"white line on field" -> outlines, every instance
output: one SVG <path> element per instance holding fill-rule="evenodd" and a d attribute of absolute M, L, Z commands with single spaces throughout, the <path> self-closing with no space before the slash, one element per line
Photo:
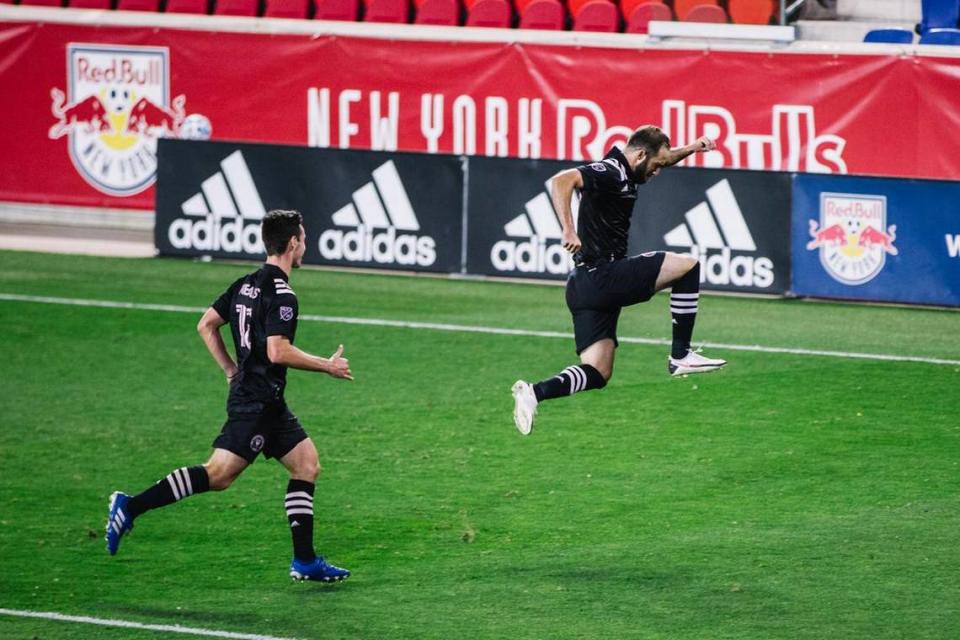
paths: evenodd
<path fill-rule="evenodd" d="M 90 624 L 113 627 L 131 628 L 146 630 L 179 633 L 191 635 L 234 639 L 239 640 L 292 640 L 285 638 L 265 635 L 242 633 L 187 627 L 176 625 L 148 624 L 121 620 L 69 615 L 52 612 L 29 611 L 0 608 L 0 615 L 43 619 L 59 621 Z"/>
<path fill-rule="evenodd" d="M 573 334 L 561 332 L 424 322 L 385 319 L 326 316 L 303 314 L 298 318 L 307 321 L 358 325 L 381 326 L 412 329 L 547 338 L 573 339 Z M 899 362 L 912 362 L 941 365 L 960 366 L 960 360 L 886 354 L 849 352 L 781 347 L 705 342 L 702 346 L 720 349 L 768 353 Z M 0 293 L 0 300 L 78 306 L 201 314 L 206 308 L 174 305 L 66 298 Z M 620 337 L 619 341 L 623 343 L 654 345 L 670 345 L 671 341 L 664 339 L 633 337 Z"/>

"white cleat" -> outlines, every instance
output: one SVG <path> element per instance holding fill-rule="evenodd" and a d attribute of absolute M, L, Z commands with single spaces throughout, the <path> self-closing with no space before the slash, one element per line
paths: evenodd
<path fill-rule="evenodd" d="M 678 376 L 697 373 L 703 373 L 718 370 L 727 364 L 725 360 L 708 358 L 700 355 L 698 351 L 689 350 L 686 356 L 680 359 L 669 358 L 668 363 L 668 370 L 672 376 Z"/>
<path fill-rule="evenodd" d="M 532 430 L 534 417 L 536 415 L 538 402 L 535 395 L 532 385 L 519 379 L 512 387 L 512 393 L 515 401 L 514 418 L 516 427 L 522 435 L 529 435 Z"/>

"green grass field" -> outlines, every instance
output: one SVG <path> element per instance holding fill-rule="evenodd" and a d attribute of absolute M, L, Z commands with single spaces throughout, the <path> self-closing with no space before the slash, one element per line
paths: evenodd
<path fill-rule="evenodd" d="M 283 507 L 285 476 L 278 463 L 258 461 L 228 492 L 198 496 L 143 517 L 116 557 L 107 556 L 102 539 L 107 497 L 115 488 L 136 493 L 177 467 L 202 462 L 222 422 L 226 384 L 194 331 L 199 314 L 0 301 L 2 425 L 0 432 L 0 607 L 304 639 L 511 638 L 777 639 L 960 638 L 960 366 L 746 352 L 713 348 L 708 352 L 731 360 L 727 371 L 675 380 L 666 375 L 666 347 L 623 344 L 614 377 L 606 389 L 544 404 L 533 435 L 521 438 L 512 426 L 510 386 L 518 377 L 539 380 L 574 362 L 572 340 L 303 321 L 296 344 L 325 356 L 342 341 L 357 380 L 352 383 L 291 371 L 287 399 L 316 442 L 324 469 L 316 493 L 318 551 L 355 574 L 341 585 L 294 584 L 286 577 L 291 545 Z M 921 356 L 960 360 L 960 312 L 708 296 L 702 299 L 695 341 Z M 570 332 L 568 316 L 558 287 L 301 270 L 292 279 L 302 314 L 421 321 Z M 249 266 L 185 261 L 103 259 L 0 252 L 0 293 L 204 307 Z M 172 634 L 0 615 L 0 639 L 112 639 L 168 638 Z M 620 335 L 666 339 L 670 331 L 667 296 L 623 312 Z"/>

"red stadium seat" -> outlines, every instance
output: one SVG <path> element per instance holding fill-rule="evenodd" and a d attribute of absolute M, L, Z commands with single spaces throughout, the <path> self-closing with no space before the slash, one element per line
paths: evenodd
<path fill-rule="evenodd" d="M 315 12 L 313 16 L 315 20 L 356 21 L 358 17 L 359 9 L 359 4 L 358 0 L 315 0 Z"/>
<path fill-rule="evenodd" d="M 515 8 L 518 15 L 522 15 L 523 12 L 526 8 L 533 0 L 514 0 L 513 4 Z"/>
<path fill-rule="evenodd" d="M 116 10 L 158 12 L 159 10 L 159 0 L 119 0 Z"/>
<path fill-rule="evenodd" d="M 460 19 L 460 8 L 458 0 L 420 0 L 417 9 L 415 21 L 416 24 L 425 24 L 447 26 L 455 26 L 459 25 Z"/>
<path fill-rule="evenodd" d="M 111 9 L 110 0 L 69 0 L 67 5 L 71 8 L 82 9 L 92 9 L 107 10 Z"/>
<path fill-rule="evenodd" d="M 726 23 L 729 21 L 726 13 L 723 8 L 715 5 L 701 5 L 692 8 L 686 15 L 683 21 L 690 22 L 713 23 Z"/>
<path fill-rule="evenodd" d="M 686 16 L 689 11 L 695 7 L 701 5 L 718 5 L 718 0 L 673 0 L 673 10 L 677 20 L 686 20 Z"/>
<path fill-rule="evenodd" d="M 778 9 L 778 4 L 777 0 L 728 0 L 727 4 L 727 8 L 731 21 L 738 24 L 752 24 L 767 25 L 776 14 Z"/>
<path fill-rule="evenodd" d="M 266 6 L 263 16 L 268 17 L 298 19 L 305 19 L 309 16 L 310 0 L 266 0 Z"/>
<path fill-rule="evenodd" d="M 367 22 L 392 23 L 407 23 L 409 20 L 409 4 L 408 0 L 367 0 L 366 9 L 363 20 Z"/>
<path fill-rule="evenodd" d="M 207 14 L 209 11 L 208 0 L 168 0 L 166 6 L 166 13 Z"/>
<path fill-rule="evenodd" d="M 62 0 L 21 0 L 20 4 L 26 6 L 35 6 L 58 7 L 62 7 Z"/>
<path fill-rule="evenodd" d="M 216 5 L 214 13 L 218 15 L 255 17 L 259 14 L 259 0 L 216 0 Z"/>
<path fill-rule="evenodd" d="M 609 32 L 607 33 L 618 32 L 620 27 L 620 16 L 618 7 L 607 0 L 592 0 L 580 8 L 574 19 L 573 31 Z"/>
<path fill-rule="evenodd" d="M 506 0 L 475 0 L 469 8 L 466 24 L 466 26 L 501 28 L 508 28 L 511 26 L 512 12 L 510 5 Z"/>
<path fill-rule="evenodd" d="M 634 7 L 633 11 L 629 14 L 627 24 L 625 31 L 628 33 L 647 34 L 649 31 L 649 22 L 654 20 L 665 21 L 671 21 L 673 18 L 670 8 L 659 2 L 654 2 L 646 1 Z"/>
<path fill-rule="evenodd" d="M 552 30 L 563 30 L 565 16 L 563 7 L 558 0 L 534 0 L 524 7 L 518 28 Z"/>
<path fill-rule="evenodd" d="M 566 4 L 568 12 L 572 16 L 576 16 L 580 12 L 581 8 L 594 0 L 566 0 Z"/>

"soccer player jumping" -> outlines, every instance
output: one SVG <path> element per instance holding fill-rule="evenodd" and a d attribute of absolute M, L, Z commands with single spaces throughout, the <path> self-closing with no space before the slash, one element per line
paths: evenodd
<path fill-rule="evenodd" d="M 555 376 L 534 384 L 519 380 L 511 387 L 515 402 L 514 418 L 517 429 L 524 435 L 530 434 L 539 402 L 584 391 L 603 388 L 612 376 L 617 337 L 617 323 L 621 308 L 649 300 L 655 292 L 670 286 L 673 330 L 671 355 L 668 360 L 668 370 L 673 376 L 712 371 L 726 365 L 724 360 L 707 358 L 689 348 L 698 306 L 701 267 L 695 258 L 670 252 L 651 252 L 626 258 L 629 225 L 637 195 L 637 187 L 657 175 L 661 168 L 674 165 L 693 153 L 710 151 L 716 148 L 711 138 L 701 137 L 693 144 L 671 149 L 669 138 L 660 128 L 647 125 L 632 133 L 624 149 L 612 148 L 602 161 L 563 171 L 553 177 L 551 192 L 553 204 L 561 219 L 563 247 L 573 254 L 575 266 L 566 283 L 566 303 L 573 317 L 576 347 L 581 364 L 569 366 Z M 574 228 L 571 201 L 574 189 L 580 190 L 578 230 Z"/>
<path fill-rule="evenodd" d="M 206 464 L 179 468 L 135 497 L 117 491 L 111 495 L 106 531 L 107 548 L 111 556 L 117 552 L 122 537 L 132 529 L 134 521 L 144 513 L 209 490 L 223 491 L 261 454 L 279 460 L 291 474 L 284 502 L 293 541 L 294 556 L 289 573 L 296 580 L 338 581 L 349 577 L 350 571 L 333 566 L 315 554 L 313 543 L 313 502 L 315 482 L 320 470 L 315 446 L 284 401 L 287 367 L 326 373 L 335 378 L 353 380 L 347 359 L 342 357 L 342 344 L 329 359 L 311 355 L 293 346 L 298 316 L 298 300 L 288 281 L 291 270 L 300 267 L 305 249 L 305 235 L 300 212 L 277 210 L 268 212 L 261 223 L 261 234 L 268 256 L 263 267 L 235 281 L 204 313 L 197 328 L 214 360 L 222 368 L 228 380 L 227 420 L 213 444 L 214 451 Z M 219 330 L 229 322 L 235 348 L 236 363 L 227 351 Z"/>

